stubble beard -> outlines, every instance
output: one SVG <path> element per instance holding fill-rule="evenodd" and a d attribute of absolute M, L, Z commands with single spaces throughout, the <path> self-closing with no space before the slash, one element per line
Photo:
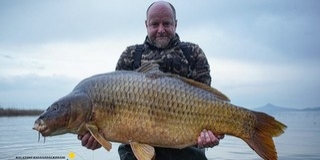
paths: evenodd
<path fill-rule="evenodd" d="M 162 49 L 166 48 L 169 44 L 170 42 L 170 38 L 166 37 L 157 37 L 153 42 L 153 44 L 157 47 Z"/>

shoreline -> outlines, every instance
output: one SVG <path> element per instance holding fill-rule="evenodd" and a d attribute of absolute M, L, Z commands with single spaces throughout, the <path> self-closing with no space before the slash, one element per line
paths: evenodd
<path fill-rule="evenodd" d="M 35 116 L 39 115 L 44 112 L 44 110 L 36 109 L 26 109 L 10 108 L 4 108 L 0 107 L 0 117 L 5 117 L 22 116 Z"/>

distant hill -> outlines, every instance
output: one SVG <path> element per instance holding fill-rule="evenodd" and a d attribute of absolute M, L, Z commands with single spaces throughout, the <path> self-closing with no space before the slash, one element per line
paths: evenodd
<path fill-rule="evenodd" d="M 320 111 L 320 107 L 317 107 L 313 108 L 307 108 L 300 110 L 303 111 Z"/>
<path fill-rule="evenodd" d="M 34 109 L 25 109 L 9 108 L 4 108 L 0 107 L 0 117 L 4 117 L 5 115 L 5 117 L 20 116 L 31 116 L 40 115 L 43 111 L 44 110 Z"/>
<path fill-rule="evenodd" d="M 277 106 L 269 103 L 261 107 L 255 108 L 253 110 L 264 112 L 270 113 L 271 112 L 276 112 L 291 111 L 320 111 L 320 107 L 310 108 L 298 109 L 283 107 Z"/>

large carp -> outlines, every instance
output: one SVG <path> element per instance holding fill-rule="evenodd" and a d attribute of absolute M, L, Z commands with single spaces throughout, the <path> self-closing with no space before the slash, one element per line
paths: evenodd
<path fill-rule="evenodd" d="M 217 90 L 206 85 L 198 82 L 171 74 L 164 73 L 158 70 L 156 65 L 147 65 L 138 71 L 117 71 L 109 73 L 96 75 L 83 80 L 74 88 L 72 92 L 53 103 L 35 122 L 33 129 L 39 131 L 44 137 L 58 135 L 67 133 L 82 134 L 89 131 L 102 146 L 109 151 L 111 147 L 110 141 L 130 144 L 136 157 L 140 160 L 150 160 L 154 155 L 154 150 L 153 146 L 172 148 L 183 148 L 189 146 L 196 145 L 198 136 L 203 129 L 211 130 L 214 134 L 225 134 L 234 136 L 242 139 L 263 159 L 273 160 L 277 159 L 277 154 L 274 143 L 272 138 L 283 133 L 286 126 L 272 117 L 264 113 L 253 111 L 231 104 L 226 96 Z"/>

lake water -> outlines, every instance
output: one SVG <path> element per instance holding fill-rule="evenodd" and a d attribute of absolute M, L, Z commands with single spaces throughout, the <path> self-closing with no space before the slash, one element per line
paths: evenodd
<path fill-rule="evenodd" d="M 0 159 L 8 160 L 27 159 L 37 159 L 84 160 L 115 160 L 119 159 L 117 151 L 119 144 L 113 142 L 113 149 L 109 152 L 102 148 L 92 151 L 82 147 L 76 135 L 70 134 L 60 135 L 62 136 L 47 137 L 45 140 L 41 137 L 38 143 L 38 133 L 32 129 L 34 121 L 37 117 L 0 117 Z M 286 124 L 288 127 L 285 133 L 279 137 L 274 138 L 278 154 L 279 160 L 305 160 L 303 159 L 313 160 L 320 159 L 320 112 L 281 112 L 273 115 L 279 120 Z M 208 159 L 213 160 L 217 159 L 228 160 L 250 160 L 260 159 L 257 154 L 248 147 L 246 143 L 239 139 L 231 136 L 227 136 L 221 141 L 219 146 L 207 150 L 206 152 Z"/>

